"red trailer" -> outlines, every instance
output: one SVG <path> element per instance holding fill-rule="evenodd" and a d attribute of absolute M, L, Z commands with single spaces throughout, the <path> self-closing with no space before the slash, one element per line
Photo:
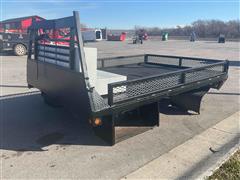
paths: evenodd
<path fill-rule="evenodd" d="M 44 20 L 45 19 L 39 16 L 35 15 L 34 16 L 30 16 L 17 18 L 5 20 L 1 22 L 0 23 L 0 30 L 1 32 L 10 33 L 27 33 L 27 29 L 32 25 L 32 22 L 33 20 L 38 21 Z"/>
<path fill-rule="evenodd" d="M 120 35 L 108 34 L 107 39 L 109 41 L 125 41 L 126 37 L 126 32 L 122 32 Z"/>

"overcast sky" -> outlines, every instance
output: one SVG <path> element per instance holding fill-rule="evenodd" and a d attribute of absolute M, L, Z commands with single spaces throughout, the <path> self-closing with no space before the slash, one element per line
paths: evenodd
<path fill-rule="evenodd" d="M 144 0 L 116 0 L 118 1 L 110 0 L 101 1 L 93 0 L 84 1 L 68 0 L 53 1 L 49 0 L 1 0 L 1 21 L 6 19 L 32 15 L 38 15 L 47 19 L 53 19 L 72 15 L 72 11 L 76 10 L 80 12 L 80 17 L 81 21 L 91 27 L 105 27 L 119 29 L 128 29 L 132 28 L 136 25 L 152 27 L 174 27 L 177 25 L 185 25 L 199 19 L 217 19 L 226 21 L 235 19 L 239 19 L 239 9 L 240 7 L 239 0 L 183 0 Z"/>

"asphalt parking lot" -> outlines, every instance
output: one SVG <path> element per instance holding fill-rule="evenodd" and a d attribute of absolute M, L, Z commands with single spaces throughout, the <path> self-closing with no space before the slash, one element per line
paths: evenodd
<path fill-rule="evenodd" d="M 200 115 L 193 114 L 189 114 L 180 110 L 168 109 L 162 109 L 160 115 L 160 127 L 152 129 L 121 142 L 113 146 L 108 146 L 92 132 L 84 122 L 84 120 L 69 112 L 62 108 L 51 108 L 45 104 L 36 89 L 28 90 L 26 80 L 26 56 L 22 57 L 16 57 L 8 53 L 1 54 L 1 100 L 0 138 L 2 155 L 1 154 L 3 178 L 101 178 L 118 179 L 126 175 L 188 140 L 238 111 L 240 106 L 239 97 L 239 79 L 240 71 L 239 42 L 229 42 L 222 44 L 204 41 L 192 43 L 187 41 L 175 41 L 174 40 L 165 42 L 159 41 L 147 41 L 142 45 L 134 45 L 129 42 L 109 42 L 87 43 L 86 46 L 97 47 L 99 57 L 119 56 L 148 53 L 182 56 L 203 57 L 217 59 L 226 59 L 230 60 L 229 78 L 220 90 L 212 90 L 203 98 Z"/>

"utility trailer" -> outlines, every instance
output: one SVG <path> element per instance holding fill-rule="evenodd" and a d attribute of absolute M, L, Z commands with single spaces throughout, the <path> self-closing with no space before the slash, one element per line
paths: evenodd
<path fill-rule="evenodd" d="M 110 41 L 125 41 L 127 36 L 126 32 L 122 32 L 121 34 L 108 34 L 107 36 L 107 40 Z"/>
<path fill-rule="evenodd" d="M 108 143 L 112 145 L 116 144 L 116 127 L 128 126 L 143 127 L 148 127 L 159 126 L 159 102 L 166 101 L 185 110 L 192 110 L 199 113 L 201 100 L 204 95 L 208 92 L 210 88 L 215 88 L 219 89 L 227 78 L 228 72 L 228 61 L 183 57 L 148 54 L 132 56 L 126 56 L 96 59 L 97 53 L 96 49 L 83 47 L 83 43 L 80 28 L 80 22 L 78 12 L 74 12 L 72 16 L 60 19 L 35 22 L 30 28 L 30 37 L 29 46 L 34 48 L 28 48 L 27 73 L 27 78 L 28 86 L 38 88 L 41 92 L 46 103 L 53 105 L 61 105 L 80 115 L 89 121 L 96 135 L 100 137 Z M 69 40 L 65 40 L 64 46 L 56 42 L 60 39 L 52 39 L 51 44 L 44 40 L 44 33 L 52 30 L 63 29 L 69 28 L 70 34 Z"/>

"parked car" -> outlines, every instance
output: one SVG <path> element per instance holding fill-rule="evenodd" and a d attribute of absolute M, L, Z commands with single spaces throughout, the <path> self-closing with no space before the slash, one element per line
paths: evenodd
<path fill-rule="evenodd" d="M 28 40 L 29 42 L 27 31 L 30 26 L 31 26 L 33 21 L 40 21 L 45 20 L 45 19 L 39 16 L 29 16 L 25 17 L 10 19 L 0 22 L 0 47 L 1 51 L 9 50 L 13 50 L 14 54 L 18 56 L 21 56 L 26 54 L 27 53 L 28 45 Z"/>

